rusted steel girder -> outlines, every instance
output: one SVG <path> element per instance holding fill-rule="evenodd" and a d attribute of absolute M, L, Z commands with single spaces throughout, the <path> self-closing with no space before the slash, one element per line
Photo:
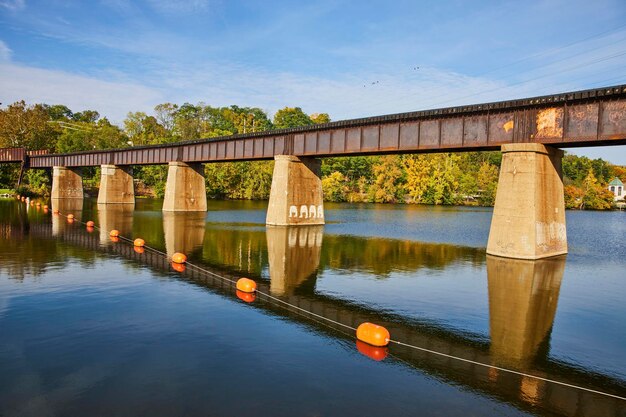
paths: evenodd
<path fill-rule="evenodd" d="M 413 112 L 334 122 L 321 125 L 254 133 L 165 145 L 138 147 L 125 149 L 38 156 L 31 156 L 31 168 L 43 168 L 57 166 L 138 165 L 163 164 L 175 161 L 188 162 L 209 162 L 271 159 L 276 155 L 288 155 L 317 157 L 451 151 L 468 151 L 498 149 L 504 143 L 539 143 L 563 147 L 611 145 L 626 144 L 626 85 L 590 90 L 509 101 Z"/>
<path fill-rule="evenodd" d="M 26 153 L 25 148 L 2 148 L 0 151 L 0 162 L 22 162 Z"/>

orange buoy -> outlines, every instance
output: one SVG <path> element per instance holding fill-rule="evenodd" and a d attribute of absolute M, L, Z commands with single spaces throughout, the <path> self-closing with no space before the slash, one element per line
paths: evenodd
<path fill-rule="evenodd" d="M 39 207 L 41 206 L 41 203 L 40 202 L 36 202 L 36 206 Z"/>
<path fill-rule="evenodd" d="M 141 246 L 136 246 L 135 244 L 134 249 L 134 251 L 139 254 L 143 254 L 145 252 L 145 248 Z"/>
<path fill-rule="evenodd" d="M 46 207 L 45 209 L 44 207 L 43 212 L 47 214 L 49 211 Z"/>
<path fill-rule="evenodd" d="M 257 286 L 256 282 L 248 278 L 241 278 L 237 281 L 236 286 L 237 290 L 247 293 L 252 293 L 256 291 L 257 287 Z"/>
<path fill-rule="evenodd" d="M 35 202 L 34 201 L 30 201 L 30 206 L 34 206 L 35 204 Z"/>
<path fill-rule="evenodd" d="M 74 223 L 74 219 L 72 218 L 68 218 L 67 221 L 67 223 L 71 224 Z"/>
<path fill-rule="evenodd" d="M 183 254 L 178 252 L 172 255 L 172 262 L 179 264 L 183 264 L 187 261 L 187 257 Z"/>
<path fill-rule="evenodd" d="M 68 220 L 72 220 L 74 219 L 74 215 L 72 214 L 68 214 L 67 217 Z"/>
<path fill-rule="evenodd" d="M 44 210 L 48 210 L 49 206 L 48 205 L 44 205 L 43 208 Z"/>
<path fill-rule="evenodd" d="M 387 346 L 390 338 L 390 334 L 387 329 L 381 326 L 376 325 L 372 323 L 366 322 L 358 326 L 356 333 L 357 339 L 369 344 L 373 346 L 379 346 L 377 347 Z"/>
<path fill-rule="evenodd" d="M 186 266 L 184 264 L 180 263 L 172 262 L 171 265 L 174 270 L 181 273 L 185 271 L 186 270 Z"/>
<path fill-rule="evenodd" d="M 111 241 L 116 243 L 119 242 L 119 237 L 115 236 L 110 236 L 110 239 Z"/>
<path fill-rule="evenodd" d="M 53 212 L 53 214 L 58 215 L 60 213 L 58 209 L 54 209 Z"/>
<path fill-rule="evenodd" d="M 373 346 L 369 344 L 359 340 L 356 341 L 357 350 L 362 354 L 376 361 L 381 361 L 387 357 L 388 353 L 388 347 L 383 347 Z"/>
<path fill-rule="evenodd" d="M 133 241 L 135 247 L 144 247 L 145 245 L 145 241 L 142 239 L 140 238 L 138 238 Z"/>
<path fill-rule="evenodd" d="M 95 230 L 94 229 L 93 227 L 88 227 L 90 226 L 86 227 L 86 231 L 89 233 L 91 233 Z"/>
<path fill-rule="evenodd" d="M 92 220 L 88 221 L 87 220 L 86 225 L 88 227 L 92 227 L 92 229 L 95 225 L 94 221 L 90 221 Z"/>
<path fill-rule="evenodd" d="M 22 203 L 23 202 L 26 200 L 25 197 L 22 196 L 21 199 Z"/>
<path fill-rule="evenodd" d="M 242 300 L 248 303 L 254 302 L 256 298 L 256 294 L 249 292 L 244 292 L 240 290 L 237 290 L 236 293 L 237 297 Z"/>
<path fill-rule="evenodd" d="M 118 230 L 114 229 L 112 230 L 111 230 L 109 235 L 111 236 L 109 237 L 119 237 L 119 233 L 120 234 Z"/>

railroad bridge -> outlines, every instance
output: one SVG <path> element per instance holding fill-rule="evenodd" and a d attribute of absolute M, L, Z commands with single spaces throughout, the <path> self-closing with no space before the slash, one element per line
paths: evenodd
<path fill-rule="evenodd" d="M 21 163 L 29 169 L 52 169 L 52 199 L 83 199 L 81 167 L 102 166 L 98 204 L 134 204 L 132 169 L 134 165 L 169 164 L 163 211 L 207 211 L 203 163 L 275 159 L 274 170 L 266 221 L 267 225 L 319 225 L 325 222 L 319 158 L 337 156 L 463 151 L 502 150 L 503 156 L 496 199 L 487 249 L 488 254 L 521 259 L 537 259 L 567 253 L 567 244 L 560 147 L 626 145 L 626 85 L 617 86 L 508 101 L 438 109 L 340 121 L 319 125 L 152 146 L 62 154 L 30 155 L 23 149 L 0 149 L 0 163 Z"/>

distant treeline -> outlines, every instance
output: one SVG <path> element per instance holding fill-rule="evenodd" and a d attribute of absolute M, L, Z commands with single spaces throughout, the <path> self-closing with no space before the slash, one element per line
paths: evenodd
<path fill-rule="evenodd" d="M 232 106 L 228 107 L 212 107 L 203 103 L 181 105 L 166 103 L 157 105 L 151 115 L 141 112 L 129 112 L 121 127 L 114 125 L 94 110 L 74 112 L 64 105 L 28 104 L 21 100 L 0 110 L 0 147 L 24 147 L 28 149 L 47 149 L 52 152 L 69 152 L 177 142 L 181 141 L 326 123 L 331 120 L 327 113 L 306 114 L 298 107 L 280 109 L 271 120 L 265 112 L 258 108 Z M 456 153 L 326 158 L 322 160 L 323 188 L 326 201 L 439 204 L 469 204 L 492 205 L 495 199 L 501 156 L 500 152 L 466 152 Z M 566 155 L 563 161 L 566 204 L 568 208 L 605 209 L 612 207 L 613 199 L 605 185 L 616 176 L 626 182 L 626 170 L 602 160 Z M 268 199 L 274 162 L 206 163 L 206 183 L 208 197 L 222 199 Z M 139 193 L 159 197 L 163 196 L 167 173 L 167 166 L 144 166 L 135 168 L 135 178 L 140 180 Z M 26 176 L 27 186 L 32 193 L 47 194 L 50 185 L 48 176 L 40 170 L 30 170 Z M 18 166 L 0 166 L 0 188 L 12 188 L 17 180 Z M 83 171 L 86 187 L 98 187 L 99 168 L 88 168 Z"/>

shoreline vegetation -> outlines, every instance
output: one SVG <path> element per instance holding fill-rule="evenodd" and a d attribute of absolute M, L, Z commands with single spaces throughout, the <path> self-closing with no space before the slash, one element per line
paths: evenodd
<path fill-rule="evenodd" d="M 28 149 L 44 149 L 58 153 L 170 143 L 201 138 L 208 139 L 221 136 L 327 123 L 331 120 L 327 113 L 306 114 L 298 107 L 284 107 L 271 120 L 266 112 L 258 108 L 233 106 L 227 107 L 212 107 L 203 103 L 181 105 L 166 103 L 157 105 L 151 115 L 141 112 L 129 112 L 121 127 L 116 126 L 93 110 L 74 112 L 64 105 L 28 104 L 22 101 L 0 108 L 0 147 L 24 147 Z M 322 163 L 322 183 L 325 201 L 336 202 L 366 202 L 400 204 L 454 205 L 492 206 L 495 200 L 501 159 L 500 151 L 444 153 L 323 158 Z M 612 194 L 607 188 L 608 182 L 617 177 L 626 183 L 626 167 L 613 165 L 603 160 L 566 154 L 563 160 L 564 191 L 566 208 L 575 209 L 608 210 L 616 207 Z M 261 200 L 269 198 L 274 161 L 207 163 L 205 169 L 207 196 L 213 199 L 238 199 Z M 138 166 L 134 170 L 137 196 L 163 197 L 167 176 L 167 166 Z M 24 183 L 16 192 L 21 195 L 48 196 L 50 189 L 50 176 L 45 170 L 28 170 L 24 177 Z M 19 165 L 1 165 L 0 170 L 0 188 L 12 189 L 17 181 Z M 85 189 L 92 190 L 99 186 L 100 171 L 99 167 L 88 167 L 82 171 Z"/>

